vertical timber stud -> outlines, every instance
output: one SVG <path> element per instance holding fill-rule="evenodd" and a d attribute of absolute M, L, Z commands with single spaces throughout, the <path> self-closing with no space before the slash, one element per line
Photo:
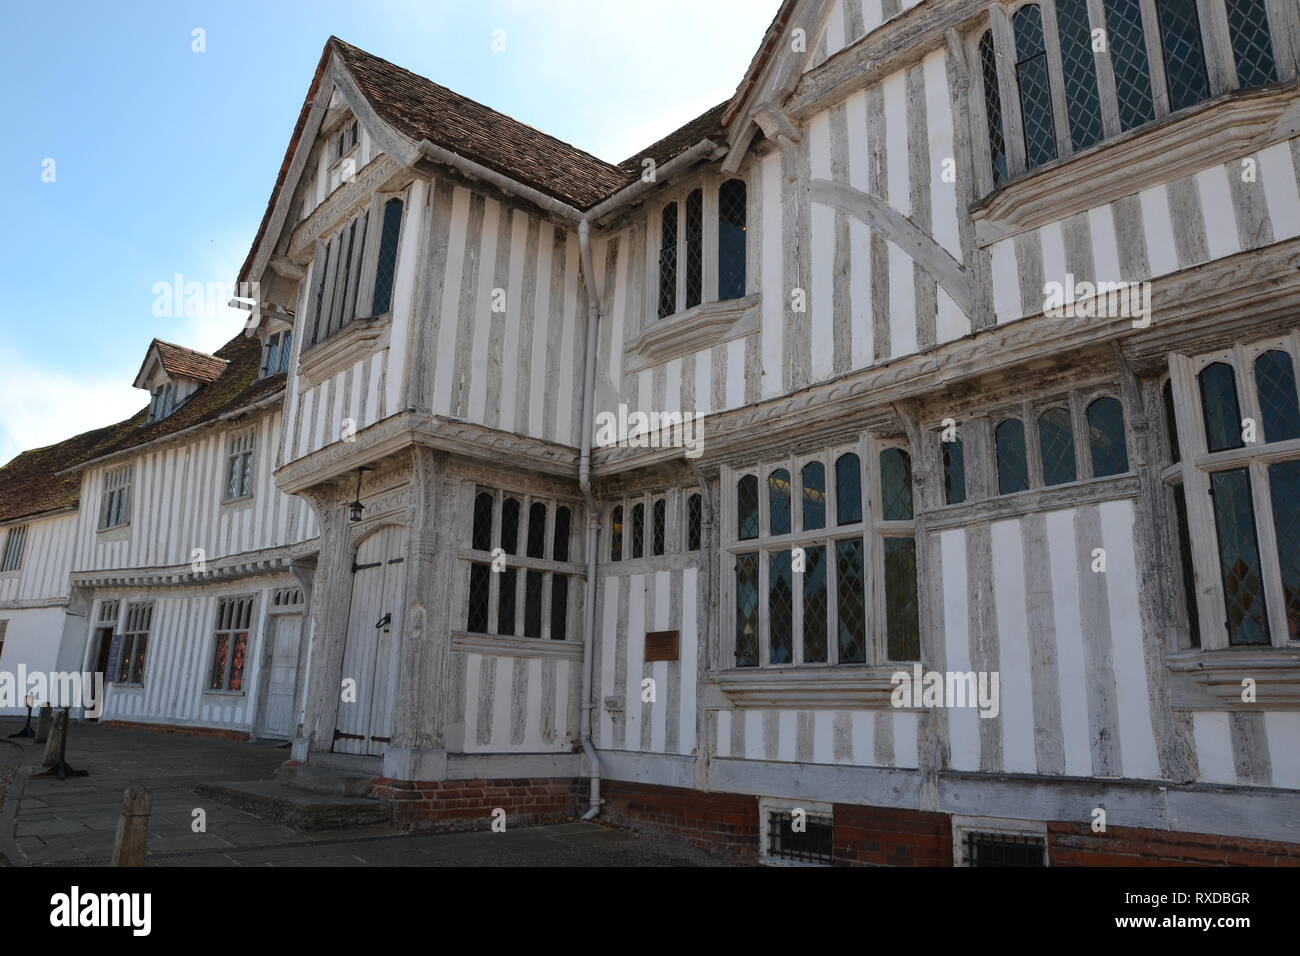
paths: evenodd
<path fill-rule="evenodd" d="M 412 448 L 412 476 L 408 491 L 409 533 L 405 592 L 400 598 L 406 609 L 400 643 L 398 686 L 394 710 L 394 735 L 383 761 L 383 776 L 394 779 L 428 781 L 446 778 L 445 728 L 448 712 L 449 613 L 454 575 L 451 568 L 439 566 L 440 546 L 450 552 L 450 541 L 455 528 L 455 516 L 445 497 L 445 456 L 426 446 Z"/>
<path fill-rule="evenodd" d="M 342 519 L 342 493 L 332 484 L 325 484 L 302 493 L 316 512 L 320 530 L 320 548 L 314 586 L 317 599 L 312 606 L 313 626 L 307 698 L 302 737 L 295 740 L 292 755 L 295 761 L 307 761 L 309 752 L 327 752 L 332 749 L 334 728 L 339 705 L 343 647 L 351 592 L 349 527 Z"/>

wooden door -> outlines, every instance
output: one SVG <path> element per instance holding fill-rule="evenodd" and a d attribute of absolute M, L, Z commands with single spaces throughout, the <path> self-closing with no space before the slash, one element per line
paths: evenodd
<path fill-rule="evenodd" d="M 294 703 L 296 690 L 299 650 L 303 618 L 296 615 L 278 615 L 273 617 L 274 631 L 266 711 L 263 734 L 268 737 L 287 739 L 291 736 L 294 724 Z"/>
<path fill-rule="evenodd" d="M 394 526 L 381 529 L 363 541 L 358 549 L 353 570 L 352 596 L 343 659 L 342 680 L 352 682 L 343 688 L 334 738 L 334 752 L 381 755 L 391 736 L 393 707 L 396 688 L 396 659 L 401 621 L 401 604 L 405 578 L 406 528 Z"/>

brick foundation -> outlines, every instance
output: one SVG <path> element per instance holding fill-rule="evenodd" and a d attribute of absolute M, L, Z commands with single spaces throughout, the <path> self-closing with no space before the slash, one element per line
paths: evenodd
<path fill-rule="evenodd" d="M 951 816 L 940 813 L 846 804 L 834 804 L 833 860 L 836 865 L 883 865 L 907 867 L 938 866 L 953 866 Z"/>
<path fill-rule="evenodd" d="M 1049 863 L 1053 866 L 1300 866 L 1300 845 L 1202 834 L 1116 827 L 1110 827 L 1105 834 L 1095 834 L 1087 824 L 1048 823 L 1048 845 Z"/>
<path fill-rule="evenodd" d="M 413 830 L 477 830 L 490 828 L 494 808 L 504 809 L 508 827 L 556 823 L 575 818 L 578 814 L 578 799 L 586 784 L 585 779 L 549 778 L 412 782 L 380 778 L 373 787 L 372 794 L 393 804 L 393 822 L 400 827 Z"/>
<path fill-rule="evenodd" d="M 143 723 L 120 720 L 99 720 L 98 725 L 118 729 L 135 730 L 159 733 L 185 735 L 221 739 L 244 743 L 250 739 L 250 733 L 245 730 L 196 726 Z"/>
<path fill-rule="evenodd" d="M 712 793 L 662 786 L 606 780 L 601 785 L 602 806 L 600 818 L 612 823 L 659 834 L 680 840 L 738 862 L 757 863 L 759 850 L 758 803 L 757 797 L 726 793 Z"/>

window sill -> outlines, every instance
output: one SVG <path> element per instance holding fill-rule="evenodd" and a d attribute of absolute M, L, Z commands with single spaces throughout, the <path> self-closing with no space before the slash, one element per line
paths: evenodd
<path fill-rule="evenodd" d="M 335 333 L 329 338 L 313 346 L 300 358 L 297 373 L 307 386 L 314 386 L 362 360 L 374 352 L 387 346 L 390 329 L 389 319 L 385 316 L 376 318 L 356 319 Z"/>
<path fill-rule="evenodd" d="M 1171 706 L 1176 710 L 1263 711 L 1300 711 L 1300 645 L 1289 647 L 1239 647 L 1211 650 L 1191 650 L 1169 655 Z M 1248 678 L 1254 681 L 1255 702 L 1242 701 L 1243 680 Z"/>
<path fill-rule="evenodd" d="M 582 656 L 582 644 L 578 641 L 508 636 L 462 632 L 453 632 L 451 636 L 451 651 L 499 657 L 554 658 L 579 661 Z"/>
<path fill-rule="evenodd" d="M 1024 173 L 1001 185 L 971 209 L 979 245 L 984 246 L 1162 184 L 1238 158 L 1291 137 L 1293 128 L 1293 109 L 1300 100 L 1295 82 L 1231 91 L 1126 132 L 1081 151 Z"/>
<path fill-rule="evenodd" d="M 714 681 L 732 707 L 739 709 L 805 709 L 908 710 L 894 707 L 891 698 L 894 687 L 890 678 L 901 670 L 910 673 L 911 664 L 868 666 L 857 665 L 839 666 L 809 665 L 790 667 L 732 669 L 715 674 Z"/>
<path fill-rule="evenodd" d="M 242 690 L 235 691 L 233 690 L 225 690 L 205 689 L 202 693 L 206 696 L 222 697 L 227 698 L 241 698 L 246 696 L 246 692 Z"/>
<path fill-rule="evenodd" d="M 626 372 L 636 371 L 702 350 L 725 341 L 745 336 L 758 331 L 760 294 L 756 293 L 743 298 L 705 303 L 656 321 L 647 328 L 627 348 Z"/>
<path fill-rule="evenodd" d="M 128 523 L 97 529 L 95 534 L 103 536 L 102 540 L 109 541 L 118 540 L 122 540 L 129 536 L 130 528 L 130 523 Z"/>
<path fill-rule="evenodd" d="M 243 510 L 252 506 L 254 499 L 254 495 L 250 494 L 236 498 L 224 499 L 221 504 L 222 511 L 236 511 Z"/>

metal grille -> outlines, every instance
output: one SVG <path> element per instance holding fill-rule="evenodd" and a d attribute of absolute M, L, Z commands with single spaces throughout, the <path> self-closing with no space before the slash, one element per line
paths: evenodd
<path fill-rule="evenodd" d="M 1079 150 L 1098 142 L 1104 134 L 1102 122 L 1094 55 L 1091 44 L 1091 32 L 1086 0 L 1056 0 L 1056 10 L 1067 104 L 1067 115 L 1074 149 Z"/>
<path fill-rule="evenodd" d="M 913 538 L 891 538 L 884 540 L 884 568 L 886 599 L 887 647 L 889 659 L 901 661 L 919 660 L 919 618 L 917 588 L 915 542 Z"/>
<path fill-rule="evenodd" d="M 1227 16 L 1232 48 L 1238 77 L 1238 85 L 1243 88 L 1276 82 L 1277 76 L 1265 0 L 1226 0 Z"/>
<path fill-rule="evenodd" d="M 966 489 L 964 463 L 964 449 L 960 439 L 941 442 L 943 458 L 945 501 L 949 505 L 964 502 L 966 498 Z"/>
<path fill-rule="evenodd" d="M 1023 423 L 1017 419 L 1008 419 L 1000 423 L 995 430 L 995 438 L 999 493 L 1008 494 L 1027 490 L 1029 486 L 1024 430 Z"/>
<path fill-rule="evenodd" d="M 759 536 L 758 493 L 757 476 L 748 475 L 739 479 L 737 488 L 738 536 L 739 540 L 749 540 Z"/>
<path fill-rule="evenodd" d="M 1210 95 L 1196 0 L 1159 0 L 1158 6 L 1161 35 L 1171 110 L 1178 110 L 1206 99 Z"/>
<path fill-rule="evenodd" d="M 781 468 L 770 473 L 768 477 L 769 519 L 769 534 L 780 535 L 791 533 L 791 485 L 790 474 L 787 469 Z"/>
<path fill-rule="evenodd" d="M 1276 535 L 1288 640 L 1300 640 L 1300 459 L 1271 464 L 1268 469 L 1272 503 L 1274 527 Z"/>
<path fill-rule="evenodd" d="M 888 448 L 881 452 L 880 459 L 882 494 L 882 515 L 885 520 L 910 520 L 913 516 L 913 506 L 910 456 L 902 449 Z"/>
<path fill-rule="evenodd" d="M 688 196 L 686 202 L 685 241 L 686 268 L 685 283 L 685 308 L 692 308 L 701 302 L 703 266 L 702 262 L 703 226 L 702 191 L 696 188 Z"/>
<path fill-rule="evenodd" d="M 791 550 L 772 552 L 769 558 L 768 592 L 769 638 L 769 663 L 776 664 L 791 663 L 793 655 L 793 599 Z"/>
<path fill-rule="evenodd" d="M 385 203 L 371 316 L 380 316 L 386 314 L 390 309 L 403 207 L 401 199 L 392 199 Z"/>
<path fill-rule="evenodd" d="M 811 461 L 804 465 L 801 472 L 803 531 L 825 528 L 826 519 L 825 468 L 821 461 Z"/>
<path fill-rule="evenodd" d="M 1150 121 L 1154 118 L 1150 71 L 1140 5 L 1140 0 L 1105 0 L 1107 34 L 1111 60 L 1114 72 L 1121 127 L 1126 130 Z"/>
<path fill-rule="evenodd" d="M 1249 474 L 1244 468 L 1211 474 L 1211 493 L 1213 498 L 1221 571 L 1227 615 L 1226 625 L 1231 645 L 1269 644 L 1266 606 L 1262 581 Z"/>
<path fill-rule="evenodd" d="M 836 460 L 835 467 L 837 524 L 841 525 L 858 523 L 862 520 L 861 465 L 859 455 L 851 452 L 842 455 Z"/>
<path fill-rule="evenodd" d="M 759 662 L 758 629 L 759 622 L 758 611 L 758 553 L 749 553 L 736 556 L 736 666 L 757 666 Z"/>
<path fill-rule="evenodd" d="M 543 558 L 545 551 L 547 508 L 545 504 L 540 502 L 534 502 L 529 509 L 529 513 L 526 552 L 529 558 Z"/>
<path fill-rule="evenodd" d="M 1027 166 L 1032 169 L 1057 158 L 1056 136 L 1051 98 L 1049 75 L 1040 9 L 1035 5 L 1026 5 L 1014 15 L 1015 42 L 1017 61 L 1016 70 L 1020 96 Z"/>
<path fill-rule="evenodd" d="M 484 491 L 477 494 L 475 500 L 474 507 L 472 533 L 472 547 L 477 550 L 486 551 L 491 549 L 492 526 L 494 505 L 494 496 L 489 492 Z"/>
<path fill-rule="evenodd" d="M 865 661 L 866 615 L 864 577 L 863 542 L 859 539 L 836 542 L 836 580 L 838 623 L 837 648 L 839 663 L 860 663 Z"/>
<path fill-rule="evenodd" d="M 1204 367 L 1198 376 L 1201 394 L 1208 451 L 1213 452 L 1242 446 L 1241 417 L 1233 368 L 1225 363 L 1217 362 Z"/>
<path fill-rule="evenodd" d="M 823 663 L 827 662 L 828 644 L 826 545 L 805 548 L 805 568 L 802 576 L 803 620 L 803 641 L 802 660 L 806 663 Z"/>
<path fill-rule="evenodd" d="M 678 214 L 676 202 L 667 204 L 663 209 L 661 216 L 661 241 L 659 257 L 659 280 L 658 317 L 663 318 L 676 313 L 677 253 Z"/>
<path fill-rule="evenodd" d="M 1093 477 L 1102 477 L 1126 473 L 1129 469 L 1125 437 L 1123 411 L 1118 399 L 1111 397 L 1102 397 L 1091 402 L 1086 410 L 1089 433 L 1089 443 Z"/>
<path fill-rule="evenodd" d="M 1003 129 L 1001 99 L 998 84 L 995 52 L 991 31 L 984 33 L 979 42 L 979 49 L 984 95 L 984 101 L 989 139 L 990 158 L 994 185 L 998 185 L 1007 178 L 1008 170 L 1005 141 Z"/>
<path fill-rule="evenodd" d="M 745 181 L 738 179 L 730 179 L 720 184 L 718 196 L 719 207 L 718 220 L 719 230 L 718 234 L 719 300 L 727 300 L 744 297 L 746 284 L 746 211 L 747 193 Z"/>
<path fill-rule="evenodd" d="M 701 548 L 702 526 L 702 518 L 701 495 L 693 494 L 687 499 L 687 551 L 696 551 Z"/>
<path fill-rule="evenodd" d="M 472 633 L 488 633 L 489 601 L 491 570 L 489 565 L 475 563 L 470 566 L 467 624 L 465 629 Z"/>
<path fill-rule="evenodd" d="M 662 498 L 654 501 L 652 507 L 652 554 L 661 555 L 665 553 L 666 539 L 666 501 Z"/>
<path fill-rule="evenodd" d="M 1073 431 L 1069 409 L 1059 407 L 1046 410 L 1038 417 L 1038 433 L 1044 484 L 1049 486 L 1078 480 Z"/>
<path fill-rule="evenodd" d="M 803 814 L 802 833 L 794 830 L 794 815 L 792 811 L 768 811 L 768 856 L 775 859 L 813 863 L 831 863 L 833 850 L 833 821 L 831 816 Z"/>
<path fill-rule="evenodd" d="M 1046 867 L 1045 838 L 1025 835 L 979 832 L 966 832 L 963 842 L 967 867 Z"/>
<path fill-rule="evenodd" d="M 1261 411 L 1265 442 L 1276 442 L 1300 437 L 1300 399 L 1297 395 L 1297 385 L 1290 354 L 1280 350 L 1269 350 L 1258 356 L 1254 363 L 1255 382 Z"/>
<path fill-rule="evenodd" d="M 638 503 L 632 507 L 631 536 L 631 558 L 636 559 L 644 556 L 644 504 Z"/>

